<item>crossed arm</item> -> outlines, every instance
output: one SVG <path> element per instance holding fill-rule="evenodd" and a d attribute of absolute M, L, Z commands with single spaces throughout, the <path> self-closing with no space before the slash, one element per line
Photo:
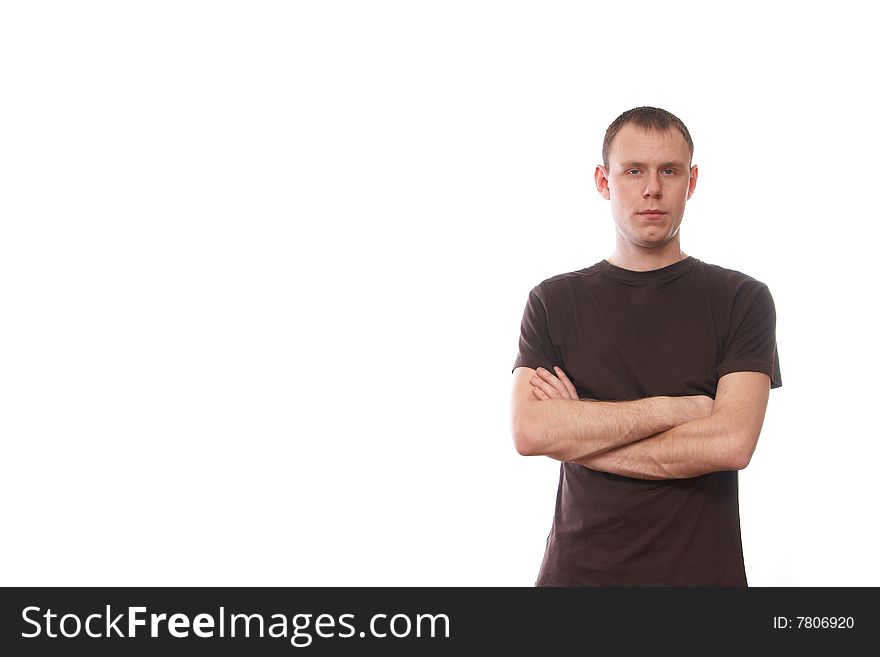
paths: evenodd
<path fill-rule="evenodd" d="M 575 388 L 562 370 L 555 367 L 556 375 L 545 370 L 521 367 L 515 370 L 512 409 L 512 431 L 517 450 L 524 455 L 544 455 L 564 461 L 572 461 L 595 470 L 641 479 L 687 478 L 718 471 L 743 469 L 748 465 L 761 430 L 769 396 L 769 376 L 757 372 L 736 372 L 723 376 L 718 383 L 715 400 L 705 396 L 675 397 L 653 397 L 627 402 L 606 402 L 578 399 Z"/>

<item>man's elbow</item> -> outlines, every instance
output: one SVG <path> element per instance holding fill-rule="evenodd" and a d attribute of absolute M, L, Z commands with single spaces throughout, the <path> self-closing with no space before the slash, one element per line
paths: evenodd
<path fill-rule="evenodd" d="M 758 436 L 750 434 L 739 434 L 734 437 L 727 455 L 727 469 L 734 470 L 743 470 L 749 465 L 755 450 Z"/>
<path fill-rule="evenodd" d="M 523 456 L 535 456 L 543 454 L 541 434 L 539 426 L 529 414 L 523 411 L 515 412 L 512 418 L 512 422 L 511 431 L 515 448 L 518 453 Z"/>
<path fill-rule="evenodd" d="M 727 469 L 732 470 L 743 470 L 750 464 L 751 455 L 744 452 L 739 452 L 732 456 Z"/>

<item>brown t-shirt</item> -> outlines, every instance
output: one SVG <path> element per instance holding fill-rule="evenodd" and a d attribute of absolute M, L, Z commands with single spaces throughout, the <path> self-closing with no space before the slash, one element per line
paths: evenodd
<path fill-rule="evenodd" d="M 619 268 L 604 260 L 588 268 L 548 278 L 531 290 L 523 317 L 515 367 L 561 367 L 576 387 L 579 397 L 608 401 L 624 401 L 656 396 L 715 395 L 719 377 L 734 371 L 758 371 L 769 375 L 773 389 L 781 385 L 775 335 L 775 307 L 766 285 L 744 274 L 689 257 L 661 269 L 639 272 Z M 746 586 L 739 521 L 737 471 L 723 471 L 688 479 L 643 480 L 599 472 L 571 462 L 562 462 L 554 518 L 536 586 Z"/>

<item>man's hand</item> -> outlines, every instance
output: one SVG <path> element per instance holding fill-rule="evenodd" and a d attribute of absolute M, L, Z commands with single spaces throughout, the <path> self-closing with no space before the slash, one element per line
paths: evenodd
<path fill-rule="evenodd" d="M 555 399 L 565 399 L 578 400 L 579 398 L 574 386 L 561 368 L 554 366 L 554 369 L 558 376 L 541 367 L 537 368 L 536 373 L 530 379 L 534 395 L 540 400 Z"/>
<path fill-rule="evenodd" d="M 530 379 L 533 393 L 538 400 L 559 399 L 579 400 L 575 387 L 561 368 L 554 366 L 555 375 L 544 368 L 539 367 Z M 711 415 L 714 407 L 714 400 L 710 397 L 702 395 L 676 397 L 675 399 L 682 405 L 683 410 L 689 418 L 688 421 L 703 418 Z M 597 401 L 585 397 L 584 401 Z"/>

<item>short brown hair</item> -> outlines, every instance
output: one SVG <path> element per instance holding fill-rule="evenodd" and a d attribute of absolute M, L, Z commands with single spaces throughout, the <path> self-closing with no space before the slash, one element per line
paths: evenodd
<path fill-rule="evenodd" d="M 643 106 L 631 109 L 618 116 L 609 126 L 606 132 L 602 149 L 603 163 L 607 170 L 611 145 L 614 138 L 624 125 L 631 123 L 643 129 L 650 130 L 665 131 L 670 130 L 674 127 L 680 131 L 689 147 L 691 159 L 693 158 L 694 145 L 688 130 L 684 123 L 676 116 L 665 110 L 654 107 Z"/>

